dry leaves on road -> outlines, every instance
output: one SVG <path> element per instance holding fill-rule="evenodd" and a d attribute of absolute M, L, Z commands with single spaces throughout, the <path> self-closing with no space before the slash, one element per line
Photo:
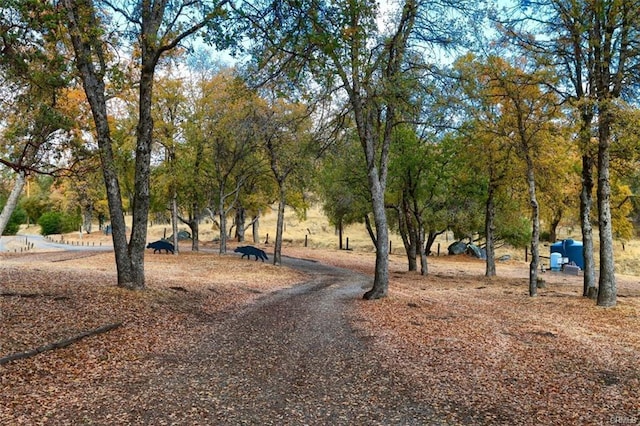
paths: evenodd
<path fill-rule="evenodd" d="M 121 327 L 100 335 L 84 339 L 70 346 L 0 366 L 0 387 L 6 390 L 0 396 L 0 424 L 40 424 L 57 409 L 53 406 L 61 401 L 73 408 L 72 395 L 82 395 L 86 398 L 105 399 L 111 404 L 118 404 L 118 395 L 100 396 L 100 382 L 105 377 L 119 377 L 124 385 L 136 381 L 137 373 L 150 366 L 155 354 L 196 345 L 207 323 L 262 295 L 304 281 L 304 275 L 286 268 L 275 267 L 266 263 L 243 260 L 234 255 L 222 256 L 215 254 L 148 255 L 146 265 L 148 290 L 134 293 L 117 287 L 113 253 L 81 253 L 55 252 L 24 255 L 3 255 L 0 266 L 0 316 L 2 331 L 0 335 L 0 357 L 29 350 L 72 337 L 104 325 L 122 322 Z"/>
<path fill-rule="evenodd" d="M 511 262 L 498 265 L 499 277 L 488 279 L 483 276 L 484 262 L 464 256 L 454 257 L 430 258 L 430 275 L 426 277 L 407 272 L 402 257 L 393 257 L 389 297 L 373 302 L 359 301 L 360 316 L 353 321 L 385 358 L 389 368 L 400 368 L 434 405 L 437 411 L 450 414 L 450 420 L 464 424 L 520 424 L 541 425 L 640 423 L 640 278 L 618 276 L 619 299 L 617 308 L 597 308 L 594 302 L 582 297 L 582 278 L 558 273 L 544 273 L 547 286 L 536 299 L 528 297 L 528 265 L 522 262 Z M 321 252 L 307 252 L 305 256 L 312 256 L 343 267 L 353 267 L 372 274 L 373 262 L 364 254 L 350 253 L 340 256 L 329 256 Z"/>

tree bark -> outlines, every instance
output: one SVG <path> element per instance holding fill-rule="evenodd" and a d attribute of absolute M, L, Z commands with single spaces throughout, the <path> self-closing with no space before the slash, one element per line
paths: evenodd
<path fill-rule="evenodd" d="M 598 167 L 598 179 L 597 196 L 599 216 L 600 254 L 600 272 L 597 305 L 607 307 L 616 306 L 617 293 L 613 247 L 613 234 L 610 201 L 611 192 L 609 175 L 610 171 L 610 128 L 612 119 L 609 107 L 604 100 L 600 107 L 600 113 L 598 118 L 599 124 Z"/>
<path fill-rule="evenodd" d="M 15 360 L 28 358 L 50 350 L 66 347 L 76 342 L 88 337 L 107 332 L 119 327 L 123 324 L 119 322 L 117 323 L 110 324 L 85 332 L 81 333 L 75 336 L 55 342 L 47 344 L 31 350 L 10 355 L 0 358 L 0 365 L 3 365 Z"/>
<path fill-rule="evenodd" d="M 177 198 L 177 194 L 174 189 L 171 200 L 171 204 L 172 228 L 173 235 L 174 255 L 179 255 L 179 248 L 178 225 L 178 213 Z"/>
<path fill-rule="evenodd" d="M 538 280 L 537 279 L 539 260 L 539 240 L 540 232 L 539 205 L 536 196 L 536 189 L 534 167 L 531 157 L 527 153 L 526 157 L 527 169 L 527 177 L 531 210 L 532 229 L 531 246 L 531 260 L 529 270 L 529 294 L 532 298 L 537 295 Z"/>
<path fill-rule="evenodd" d="M 26 172 L 23 170 L 21 170 L 16 173 L 16 178 L 13 187 L 7 200 L 0 214 L 0 236 L 2 236 L 11 217 L 18 203 L 21 194 L 26 182 Z"/>
<path fill-rule="evenodd" d="M 591 211 L 593 203 L 592 193 L 594 184 L 593 181 L 593 159 L 590 154 L 586 153 L 582 155 L 582 186 L 580 196 L 580 215 L 583 244 L 584 269 L 583 274 L 583 297 L 595 296 L 596 281 L 595 276 L 595 267 L 594 252 L 593 233 L 591 221 Z"/>
<path fill-rule="evenodd" d="M 434 244 L 437 237 L 445 232 L 446 232 L 446 228 L 445 230 L 437 231 L 433 231 L 429 232 L 426 240 L 424 252 L 426 256 L 430 256 L 428 255 L 432 252 L 433 244 Z"/>
<path fill-rule="evenodd" d="M 136 148 L 132 224 L 131 236 L 129 243 L 129 252 L 133 277 L 132 289 L 145 289 L 144 258 L 147 234 L 148 217 L 150 204 L 150 168 L 153 131 L 152 102 L 155 69 L 159 56 L 157 41 L 157 32 L 161 17 L 155 16 L 145 17 L 143 12 L 141 49 L 142 47 L 139 92 L 139 111 Z"/>
<path fill-rule="evenodd" d="M 236 230 L 237 242 L 241 242 L 245 241 L 245 219 L 246 211 L 242 206 L 238 206 L 235 211 L 236 211 L 235 220 L 236 226 Z"/>
<path fill-rule="evenodd" d="M 425 236 L 426 232 L 423 225 L 420 223 L 418 230 L 417 234 L 418 234 L 417 244 L 419 248 L 419 251 L 421 268 L 420 272 L 422 276 L 428 275 L 428 271 L 427 250 L 430 245 L 429 241 L 425 241 Z"/>
<path fill-rule="evenodd" d="M 403 196 L 401 207 L 396 209 L 398 217 L 398 229 L 404 246 L 408 264 L 408 271 L 417 271 L 417 257 L 419 249 L 417 234 L 417 232 L 413 222 L 411 219 L 411 213 L 407 202 L 405 196 Z"/>
<path fill-rule="evenodd" d="M 368 175 L 371 192 L 376 236 L 376 256 L 374 282 L 372 288 L 363 295 L 364 299 L 368 300 L 381 298 L 386 296 L 388 292 L 388 286 L 389 272 L 388 268 L 389 254 L 389 242 L 387 220 L 384 199 L 384 187 L 386 186 L 381 184 L 377 167 L 370 167 Z"/>
<path fill-rule="evenodd" d="M 225 208 L 224 204 L 225 200 L 224 190 L 224 186 L 221 186 L 219 190 L 219 203 L 218 207 L 219 219 L 220 230 L 219 234 L 220 238 L 219 249 L 219 253 L 222 254 L 226 253 L 227 247 L 227 221 Z"/>
<path fill-rule="evenodd" d="M 199 212 L 199 205 L 196 201 L 192 205 L 192 211 L 189 215 L 188 220 L 179 219 L 188 226 L 191 232 L 192 244 L 191 250 L 195 252 L 199 251 L 199 223 L 200 219 L 198 215 L 192 212 Z"/>
<path fill-rule="evenodd" d="M 82 209 L 83 225 L 83 230 L 89 234 L 92 232 L 93 207 L 93 203 L 87 199 Z"/>
<path fill-rule="evenodd" d="M 113 154 L 106 104 L 105 85 L 103 78 L 104 68 L 96 69 L 96 63 L 100 66 L 104 66 L 104 54 L 100 40 L 96 36 L 95 30 L 98 26 L 93 5 L 86 2 L 64 0 L 64 6 L 67 12 L 67 18 L 71 39 L 75 54 L 75 62 L 81 78 L 85 93 L 91 109 L 95 127 L 107 197 L 112 231 L 112 236 L 116 265 L 118 286 L 129 288 L 136 288 L 131 262 L 129 257 L 121 192 Z"/>
<path fill-rule="evenodd" d="M 284 218 L 285 209 L 286 203 L 286 193 L 284 185 L 284 182 L 279 182 L 280 192 L 279 197 L 277 222 L 275 243 L 273 257 L 273 265 L 281 265 L 281 252 L 283 236 Z"/>
<path fill-rule="evenodd" d="M 252 234 L 253 242 L 256 244 L 260 242 L 259 233 L 259 218 L 258 216 L 254 216 L 252 220 Z"/>
<path fill-rule="evenodd" d="M 494 237 L 495 233 L 495 216 L 496 212 L 494 199 L 495 189 L 494 183 L 490 182 L 488 190 L 487 199 L 485 206 L 485 216 L 486 256 L 486 261 L 485 276 L 490 277 L 496 276 L 495 251 Z"/>
<path fill-rule="evenodd" d="M 375 232 L 372 227 L 371 220 L 368 214 L 367 213 L 364 217 L 365 227 L 370 238 L 375 248 L 376 246 L 377 248 L 377 242 Z"/>

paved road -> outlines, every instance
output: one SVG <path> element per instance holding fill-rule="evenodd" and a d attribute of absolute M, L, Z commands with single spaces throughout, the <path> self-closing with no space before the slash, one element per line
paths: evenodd
<path fill-rule="evenodd" d="M 2 236 L 0 239 L 0 252 L 11 251 L 20 251 L 20 247 L 25 247 L 29 244 L 33 244 L 32 250 L 57 250 L 78 251 L 89 250 L 93 251 L 100 250 L 108 251 L 113 250 L 111 246 L 88 246 L 64 244 L 53 242 L 46 239 L 41 235 L 35 234 L 19 234 L 14 236 Z"/>

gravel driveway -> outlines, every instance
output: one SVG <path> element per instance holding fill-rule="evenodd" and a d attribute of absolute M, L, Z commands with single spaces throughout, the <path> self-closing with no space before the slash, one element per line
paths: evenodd
<path fill-rule="evenodd" d="M 366 346 L 366 338 L 353 331 L 346 318 L 349 310 L 370 283 L 370 279 L 346 270 L 334 268 L 309 261 L 284 258 L 284 264 L 302 269 L 312 277 L 310 282 L 265 296 L 236 314 L 224 318 L 212 326 L 210 335 L 203 338 L 200 346 L 187 353 L 167 353 L 159 362 L 162 370 L 150 372 L 148 382 L 126 387 L 135 408 L 128 413 L 128 419 L 140 424 L 263 425 L 409 425 L 444 424 L 433 417 L 427 402 L 413 394 L 412 386 L 393 372 L 385 369 L 376 361 L 376 355 Z M 190 400 L 176 399 L 174 395 L 190 395 Z"/>

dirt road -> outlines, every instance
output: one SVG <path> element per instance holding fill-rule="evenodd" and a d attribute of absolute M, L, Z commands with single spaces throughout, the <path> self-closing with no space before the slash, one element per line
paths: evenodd
<path fill-rule="evenodd" d="M 101 411 L 99 407 L 92 407 L 91 421 L 100 424 L 114 418 L 131 424 L 224 425 L 394 425 L 444 424 L 433 417 L 427 401 L 413 393 L 412 385 L 393 372 L 382 368 L 367 348 L 365 337 L 352 330 L 347 319 L 348 312 L 370 282 L 366 277 L 344 270 L 309 261 L 284 259 L 284 264 L 304 269 L 312 278 L 308 283 L 265 296 L 242 310 L 211 324 L 209 335 L 204 335 L 199 345 L 186 352 L 157 355 L 158 368 L 149 371 L 145 381 L 133 383 L 104 383 L 104 393 L 111 395 L 126 395 L 117 413 Z"/>

